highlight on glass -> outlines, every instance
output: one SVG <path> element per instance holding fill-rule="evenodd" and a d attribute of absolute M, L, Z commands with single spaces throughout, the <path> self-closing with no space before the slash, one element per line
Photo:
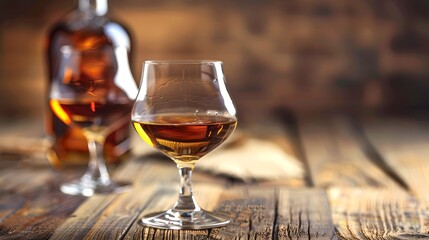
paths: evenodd
<path fill-rule="evenodd" d="M 61 185 L 61 191 L 67 194 L 90 196 L 96 193 L 113 193 L 123 191 L 128 184 L 112 181 L 106 167 L 103 155 L 103 149 L 106 136 L 129 121 L 129 117 L 138 88 L 128 69 L 120 69 L 117 62 L 127 56 L 126 49 L 106 47 L 107 48 L 78 50 L 70 46 L 63 46 L 60 51 L 60 57 L 59 68 L 52 83 L 49 96 L 49 105 L 56 116 L 65 124 L 81 129 L 88 142 L 90 158 L 86 173 L 79 179 Z"/>
<path fill-rule="evenodd" d="M 154 213 L 144 217 L 140 223 L 147 226 L 166 229 L 203 229 L 224 226 L 230 221 L 226 215 L 206 211 L 200 208 L 193 195 L 192 188 L 192 172 L 199 159 L 223 143 L 232 133 L 237 125 L 236 110 L 227 89 L 221 61 L 187 61 L 148 61 L 144 62 L 142 79 L 140 89 L 132 111 L 132 122 L 136 131 L 146 143 L 155 148 L 173 160 L 178 167 L 180 178 L 179 196 L 177 202 L 169 209 L 164 212 Z"/>

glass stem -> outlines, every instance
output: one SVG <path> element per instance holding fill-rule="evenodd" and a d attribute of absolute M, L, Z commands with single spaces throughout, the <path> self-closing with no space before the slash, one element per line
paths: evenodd
<path fill-rule="evenodd" d="M 83 177 L 82 177 L 84 181 L 94 181 L 98 183 L 103 185 L 107 185 L 110 183 L 110 179 L 104 159 L 103 154 L 104 156 L 104 144 L 105 138 L 98 138 L 96 139 L 92 138 L 88 138 L 88 146 L 90 157 L 88 168 L 86 172 Z"/>
<path fill-rule="evenodd" d="M 178 213 L 183 217 L 192 217 L 192 212 L 200 211 L 201 209 L 196 202 L 193 196 L 192 187 L 192 173 L 193 169 L 188 167 L 179 167 L 180 180 L 180 184 L 179 197 L 177 201 L 172 210 Z"/>

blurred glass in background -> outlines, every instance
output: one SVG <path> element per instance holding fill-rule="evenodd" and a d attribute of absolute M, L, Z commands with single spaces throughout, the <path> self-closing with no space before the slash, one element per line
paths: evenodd
<path fill-rule="evenodd" d="M 214 59 L 224 61 L 228 85 L 237 106 L 239 119 L 243 125 L 274 115 L 279 109 L 292 113 L 328 112 L 365 113 L 369 112 L 388 113 L 427 113 L 429 105 L 429 0 L 297 0 L 235 1 L 219 0 L 215 1 L 139 0 L 109 0 L 109 11 L 128 26 L 134 38 L 134 56 L 132 66 L 135 77 L 139 82 L 142 61 L 149 59 Z M 14 119 L 43 119 L 47 79 L 45 48 L 48 29 L 57 20 L 76 6 L 77 2 L 68 0 L 1 0 L 0 5 L 0 121 Z"/>

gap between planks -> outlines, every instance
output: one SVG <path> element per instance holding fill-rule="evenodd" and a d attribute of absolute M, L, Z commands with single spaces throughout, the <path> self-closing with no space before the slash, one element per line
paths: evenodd
<path fill-rule="evenodd" d="M 429 239 L 429 233 L 427 230 L 427 224 L 429 221 L 429 211 L 421 202 L 404 192 L 393 191 L 388 189 L 372 188 L 332 188 L 328 191 L 332 209 L 332 216 L 338 232 L 342 239 L 416 239 Z"/>
<path fill-rule="evenodd" d="M 392 189 L 399 191 L 406 191 L 402 187 L 393 180 L 366 155 L 362 146 L 353 131 L 349 122 L 343 118 L 330 118 L 314 119 L 310 120 L 302 118 L 299 122 L 299 129 L 306 159 L 309 166 L 312 182 L 318 187 L 322 187 L 326 188 L 333 187 L 380 187 Z"/>
<path fill-rule="evenodd" d="M 0 173 L 0 239 L 45 239 L 49 238 L 58 226 L 84 201 L 84 197 L 63 195 L 59 190 L 60 183 L 65 180 L 53 171 L 50 166 L 36 166 L 22 163 L 2 169 Z"/>
<path fill-rule="evenodd" d="M 173 167 L 149 161 L 144 163 L 137 161 L 131 162 L 115 175 L 118 179 L 125 180 L 135 178 L 133 191 L 119 195 L 96 195 L 84 202 L 74 214 L 56 230 L 51 239 L 195 239 L 288 239 L 289 236 L 295 239 L 336 239 L 335 230 L 330 215 L 329 205 L 324 191 L 316 189 L 294 189 L 250 186 L 246 185 L 229 187 L 223 184 L 213 183 L 196 183 L 194 188 L 197 200 L 204 209 L 219 211 L 229 215 L 232 221 L 228 226 L 209 230 L 190 231 L 170 230 L 163 230 L 144 227 L 138 223 L 141 217 L 151 212 L 165 210 L 173 205 L 177 197 L 177 179 L 170 179 L 170 175 L 177 174 Z M 128 171 L 139 173 L 137 168 L 149 170 L 144 174 L 136 176 L 126 175 Z M 154 182 L 153 179 L 159 179 L 160 170 L 167 179 Z M 282 229 L 295 229 L 284 236 Z"/>
<path fill-rule="evenodd" d="M 408 161 L 412 156 L 404 154 L 420 148 L 417 152 L 422 153 L 424 148 L 417 144 L 423 138 L 416 133 L 410 133 L 409 128 L 400 127 L 396 123 L 394 128 L 385 122 L 378 122 L 377 126 L 364 125 L 364 130 L 369 140 L 368 144 L 373 144 L 374 151 L 379 151 L 382 158 L 378 159 L 388 165 L 388 169 L 393 169 L 398 176 L 415 192 L 418 199 L 411 196 L 401 184 L 391 178 L 391 174 L 382 165 L 374 163 L 372 157 L 365 154 L 365 146 L 361 141 L 350 123 L 346 118 L 326 118 L 316 121 L 300 121 L 300 130 L 305 152 L 313 179 L 316 185 L 327 188 L 332 211 L 332 217 L 341 239 L 405 239 L 428 238 L 428 231 L 429 213 L 424 195 L 428 191 L 424 180 L 428 175 L 423 168 L 414 169 L 415 166 L 421 166 L 421 164 L 412 164 L 422 160 L 414 155 L 414 160 Z M 410 129 L 418 129 L 415 125 Z"/>
<path fill-rule="evenodd" d="M 364 134 L 373 145 L 379 150 L 382 157 L 391 168 L 395 169 L 398 174 L 407 184 L 414 195 L 424 202 L 429 203 L 429 189 L 427 185 L 429 182 L 429 124 L 425 122 L 408 119 L 387 119 L 374 119 L 365 121 L 363 125 Z"/>

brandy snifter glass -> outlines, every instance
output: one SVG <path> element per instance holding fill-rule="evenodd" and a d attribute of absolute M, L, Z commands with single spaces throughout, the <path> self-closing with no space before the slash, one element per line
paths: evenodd
<path fill-rule="evenodd" d="M 118 61 L 128 61 L 127 49 L 107 46 L 105 48 L 78 50 L 70 46 L 63 46 L 60 51 L 59 69 L 51 85 L 49 97 L 49 105 L 58 118 L 66 124 L 81 129 L 88 142 L 90 157 L 89 164 L 86 172 L 80 179 L 61 185 L 61 191 L 67 194 L 90 196 L 96 193 L 109 193 L 123 191 L 127 185 L 126 183 L 115 182 L 110 179 L 103 156 L 103 149 L 106 136 L 129 121 L 129 117 L 138 89 L 129 70 L 119 66 Z"/>
<path fill-rule="evenodd" d="M 191 183 L 192 173 L 195 165 L 199 159 L 217 147 L 231 135 L 237 125 L 236 110 L 227 90 L 221 61 L 192 61 L 148 61 L 144 62 L 142 79 L 140 89 L 132 111 L 132 122 L 136 131 L 146 143 L 155 148 L 173 160 L 178 167 L 180 178 L 179 198 L 172 208 L 164 212 L 150 214 L 142 219 L 142 224 L 151 227 L 167 229 L 203 229 L 223 226 L 229 223 L 229 219 L 222 214 L 205 211 L 199 207 L 193 196 Z"/>

